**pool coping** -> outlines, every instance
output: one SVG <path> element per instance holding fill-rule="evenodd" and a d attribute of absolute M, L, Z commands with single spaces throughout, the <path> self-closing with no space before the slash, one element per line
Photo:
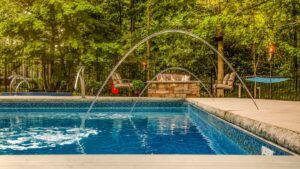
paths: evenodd
<path fill-rule="evenodd" d="M 210 114 L 210 115 L 215 117 L 217 119 L 223 122 L 227 125 L 231 126 L 231 127 L 239 130 L 245 133 L 246 134 L 251 136 L 259 140 L 264 142 L 277 148 L 283 151 L 284 151 L 290 155 L 296 156 L 300 156 L 297 153 L 293 152 L 286 148 L 274 143 L 259 136 L 258 136 L 255 134 L 238 126 L 223 119 L 211 113 L 210 113 L 202 108 L 198 106 L 193 103 L 188 103 L 191 104 L 193 107 L 194 105 L 197 109 L 201 109 L 200 110 L 205 112 L 206 113 Z"/>
<path fill-rule="evenodd" d="M 246 117 L 237 114 L 230 110 L 223 110 L 191 99 L 187 99 L 186 101 L 213 115 L 226 121 L 245 130 L 246 131 L 250 132 L 250 134 L 253 134 L 263 139 L 264 139 L 270 143 L 273 143 L 276 147 L 276 144 L 286 149 L 299 155 L 300 153 L 300 133 L 281 127 L 276 126 L 271 124 L 259 121 Z"/>
<path fill-rule="evenodd" d="M 0 102 L 21 102 L 19 101 L 26 102 L 35 101 L 39 102 L 48 101 L 57 102 L 62 101 L 87 102 L 91 102 L 95 100 L 96 98 L 91 96 L 87 96 L 86 98 L 83 98 L 79 96 L 0 96 Z M 100 96 L 102 97 L 97 97 L 97 102 L 98 101 L 108 101 L 106 102 L 113 101 L 125 101 L 129 102 L 138 101 L 187 101 L 183 98 L 161 98 L 137 97 L 106 97 Z"/>

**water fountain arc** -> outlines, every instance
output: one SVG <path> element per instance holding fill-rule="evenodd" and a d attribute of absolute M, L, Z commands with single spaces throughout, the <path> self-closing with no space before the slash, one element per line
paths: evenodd
<path fill-rule="evenodd" d="M 194 74 L 188 70 L 184 68 L 178 67 L 169 67 L 171 68 L 167 68 L 161 71 L 154 76 L 151 80 L 152 81 L 156 79 L 158 75 L 168 71 L 171 70 L 180 70 L 188 73 L 193 76 L 193 77 L 199 81 L 199 82 L 209 95 L 212 99 L 214 101 L 213 97 L 211 93 L 202 81 Z M 147 83 L 147 84 L 141 92 L 138 97 L 139 98 L 143 95 L 145 91 L 149 86 L 152 83 Z M 133 105 L 129 113 L 131 115 L 138 101 L 139 100 L 136 100 Z"/>
<path fill-rule="evenodd" d="M 182 30 L 171 29 L 169 30 L 165 30 L 154 33 L 146 37 L 140 41 L 131 48 L 129 50 L 120 60 L 112 70 L 105 80 L 100 88 L 97 93 L 95 97 L 83 119 L 80 127 L 83 128 L 85 124 L 85 120 L 84 120 L 89 114 L 94 105 L 97 100 L 98 97 L 101 93 L 104 87 L 112 76 L 113 74 L 124 60 L 137 48 L 142 44 L 155 37 L 163 34 L 170 33 L 178 33 L 190 36 L 195 38 L 199 40 L 206 45 L 217 54 L 218 54 L 231 70 L 231 71 L 235 72 L 238 79 L 241 83 L 250 97 L 255 106 L 257 110 L 259 110 L 258 106 L 254 100 L 253 96 L 252 95 L 240 76 L 239 75 L 226 58 L 220 53 L 210 44 L 205 40 L 202 38 L 190 32 L 189 32 Z"/>
<path fill-rule="evenodd" d="M 77 73 L 74 86 L 74 90 L 76 90 L 78 85 L 79 80 L 80 81 L 81 91 L 81 97 L 84 98 L 85 98 L 85 89 L 84 74 L 85 66 L 81 66 Z"/>
<path fill-rule="evenodd" d="M 10 92 L 10 96 L 12 93 L 12 87 L 14 83 L 17 79 L 23 79 L 23 76 L 19 75 L 12 75 L 8 78 L 12 80 L 11 81 L 9 86 Z"/>
<path fill-rule="evenodd" d="M 15 89 L 15 92 L 18 92 L 18 88 L 22 85 L 20 84 L 26 83 L 28 88 L 30 87 L 28 80 L 24 79 L 20 82 L 19 82 Z"/>
<path fill-rule="evenodd" d="M 80 67 L 80 68 L 77 73 L 75 82 L 74 87 L 75 91 L 77 88 L 80 75 L 80 73 L 84 71 L 85 67 L 84 66 Z"/>

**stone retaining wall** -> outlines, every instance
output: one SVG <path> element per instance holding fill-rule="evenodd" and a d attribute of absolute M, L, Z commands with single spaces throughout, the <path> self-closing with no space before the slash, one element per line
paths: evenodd
<path fill-rule="evenodd" d="M 200 95 L 200 91 L 199 82 L 197 81 L 192 81 L 184 82 L 180 81 L 176 82 L 177 81 L 172 82 L 166 81 L 168 82 L 156 81 L 151 81 L 147 82 L 152 84 L 149 85 L 148 92 L 148 97 L 158 97 L 177 98 L 184 98 L 199 97 Z"/>

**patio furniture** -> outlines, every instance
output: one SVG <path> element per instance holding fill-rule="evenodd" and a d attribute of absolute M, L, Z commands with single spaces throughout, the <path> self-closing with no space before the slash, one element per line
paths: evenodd
<path fill-rule="evenodd" d="M 249 76 L 244 79 L 247 81 L 248 81 L 260 83 L 264 83 L 268 84 L 273 83 L 278 83 L 283 82 L 291 79 L 289 77 L 285 77 L 273 76 L 272 77 L 266 76 Z"/>
<path fill-rule="evenodd" d="M 112 80 L 114 87 L 122 89 L 120 88 L 126 88 L 131 89 L 132 87 L 132 82 L 131 84 L 129 79 L 122 79 L 120 75 L 118 73 L 114 73 L 112 76 Z"/>
<path fill-rule="evenodd" d="M 229 73 L 224 76 L 223 81 L 221 84 L 219 84 L 216 82 L 213 86 L 213 93 L 215 97 L 218 89 L 222 89 L 232 91 L 234 88 L 234 82 L 236 77 L 236 73 L 234 72 L 230 73 L 229 75 Z"/>
<path fill-rule="evenodd" d="M 200 96 L 200 92 L 199 81 L 192 81 L 190 80 L 190 76 L 181 74 L 158 74 L 156 80 L 154 81 L 150 81 L 146 82 L 151 84 L 149 84 L 148 93 L 148 97 L 158 97 L 181 98 L 194 97 L 198 97 Z"/>
<path fill-rule="evenodd" d="M 289 77 L 275 76 L 270 76 L 272 77 L 265 75 L 267 76 L 259 75 L 257 76 L 248 76 L 244 77 L 244 80 L 252 82 L 254 82 L 256 86 L 256 83 L 264 84 L 268 84 L 269 86 L 269 95 L 272 96 L 272 84 L 284 82 L 290 80 L 290 78 Z M 262 97 L 261 96 L 261 87 L 256 87 L 257 88 L 255 90 L 259 90 L 258 98 Z M 254 96 L 255 99 L 256 97 L 256 91 L 255 91 Z M 241 97 L 241 94 L 239 94 L 239 97 Z M 241 93 L 241 88 L 240 91 Z"/>

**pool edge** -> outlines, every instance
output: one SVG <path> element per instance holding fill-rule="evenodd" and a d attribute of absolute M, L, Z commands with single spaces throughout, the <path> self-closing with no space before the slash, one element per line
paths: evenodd
<path fill-rule="evenodd" d="M 33 102 L 31 101 L 42 102 L 48 101 L 55 102 L 63 101 L 82 102 L 91 102 L 96 98 L 93 96 L 87 96 L 86 98 L 82 98 L 79 96 L 0 96 L 0 102 Z M 102 96 L 97 98 L 97 101 L 126 101 L 130 102 L 137 101 L 185 101 L 185 99 L 183 98 L 159 98 L 139 97 L 104 97 Z"/>
<path fill-rule="evenodd" d="M 223 110 L 200 102 L 195 100 L 190 99 L 186 99 L 186 101 L 213 115 L 230 123 L 244 130 L 253 134 L 257 137 L 275 145 L 286 149 L 290 151 L 296 155 L 300 155 L 300 142 L 296 140 L 300 140 L 300 133 L 281 127 L 251 119 L 250 118 L 239 115 L 229 110 Z"/>
<path fill-rule="evenodd" d="M 77 156 L 71 155 L 68 156 L 64 155 L 59 155 L 55 156 L 51 155 L 46 155 L 44 156 L 38 155 L 36 156 L 2 156 L 0 159 L 0 167 L 7 169 L 41 169 L 39 168 L 55 169 L 59 168 L 61 169 L 88 168 L 107 169 L 105 168 L 122 169 L 129 169 L 138 168 L 151 169 L 155 168 L 168 169 L 172 168 L 173 169 L 194 169 L 205 168 L 209 169 L 222 168 L 226 169 L 237 168 L 257 169 L 258 168 L 270 169 L 277 168 L 284 168 L 295 169 L 299 167 L 300 163 L 300 157 L 294 156 L 226 156 L 218 155 L 220 156 L 198 155 L 75 155 Z"/>

